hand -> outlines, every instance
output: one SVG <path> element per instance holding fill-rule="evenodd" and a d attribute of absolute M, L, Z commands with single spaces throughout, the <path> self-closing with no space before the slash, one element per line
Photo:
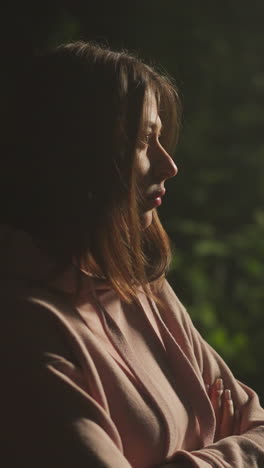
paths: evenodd
<path fill-rule="evenodd" d="M 208 395 L 210 399 L 215 413 L 216 419 L 216 426 L 215 441 L 227 437 L 236 433 L 238 424 L 239 414 L 238 410 L 235 411 L 234 405 L 230 389 L 224 389 L 223 380 L 219 377 L 211 386 L 207 385 L 207 389 Z"/>

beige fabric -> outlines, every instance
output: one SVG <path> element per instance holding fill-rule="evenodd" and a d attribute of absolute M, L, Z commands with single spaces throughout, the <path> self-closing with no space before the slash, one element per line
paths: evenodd
<path fill-rule="evenodd" d="M 2 248 L 4 252 L 0 260 L 1 330 L 2 381 L 1 390 L 1 452 L 8 460 L 7 467 L 48 468 L 102 468 L 147 468 L 159 466 L 169 460 L 180 467 L 182 458 L 198 468 L 221 467 L 264 467 L 264 413 L 254 392 L 236 380 L 227 366 L 202 338 L 192 324 L 189 315 L 166 282 L 160 296 L 164 306 L 158 308 L 139 292 L 137 304 L 125 305 L 105 283 L 86 278 L 80 302 L 73 307 L 69 304 L 72 277 L 70 270 L 51 287 L 37 287 L 32 280 L 42 278 L 49 263 L 38 251 L 38 262 L 28 240 L 16 232 L 16 262 L 11 260 L 14 252 L 10 236 L 2 237 Z M 219 375 L 223 378 L 225 386 L 231 389 L 236 407 L 240 409 L 242 416 L 238 433 L 214 443 L 215 421 L 213 411 L 205 390 L 205 383 L 212 384 Z M 95 288 L 97 297 L 92 296 L 91 283 Z M 26 263 L 24 271 L 19 252 Z"/>

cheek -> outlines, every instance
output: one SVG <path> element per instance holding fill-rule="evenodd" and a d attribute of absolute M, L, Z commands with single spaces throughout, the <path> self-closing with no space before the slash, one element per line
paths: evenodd
<path fill-rule="evenodd" d="M 140 152 L 137 156 L 137 170 L 139 177 L 143 177 L 147 175 L 150 171 L 150 162 L 148 157 L 146 153 L 144 152 Z"/>

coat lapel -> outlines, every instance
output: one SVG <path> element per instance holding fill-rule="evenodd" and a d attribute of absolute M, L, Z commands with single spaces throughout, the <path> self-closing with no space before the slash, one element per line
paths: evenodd
<path fill-rule="evenodd" d="M 167 351 L 170 364 L 175 376 L 177 376 L 177 383 L 181 388 L 181 390 L 189 401 L 198 419 L 200 426 L 201 438 L 203 442 L 203 446 L 206 446 L 213 442 L 215 427 L 215 416 L 208 397 L 205 391 L 204 384 L 202 378 L 194 369 L 190 361 L 176 341 L 162 318 L 154 301 L 151 301 L 146 298 L 141 296 L 140 300 L 147 306 L 147 303 L 150 303 L 160 325 L 160 332 Z"/>

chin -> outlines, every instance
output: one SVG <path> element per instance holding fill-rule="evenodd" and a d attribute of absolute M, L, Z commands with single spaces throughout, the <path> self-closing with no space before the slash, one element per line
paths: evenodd
<path fill-rule="evenodd" d="M 152 223 L 153 219 L 153 214 L 151 209 L 150 211 L 144 212 L 141 219 L 142 224 L 142 228 L 145 229 L 149 227 Z"/>

